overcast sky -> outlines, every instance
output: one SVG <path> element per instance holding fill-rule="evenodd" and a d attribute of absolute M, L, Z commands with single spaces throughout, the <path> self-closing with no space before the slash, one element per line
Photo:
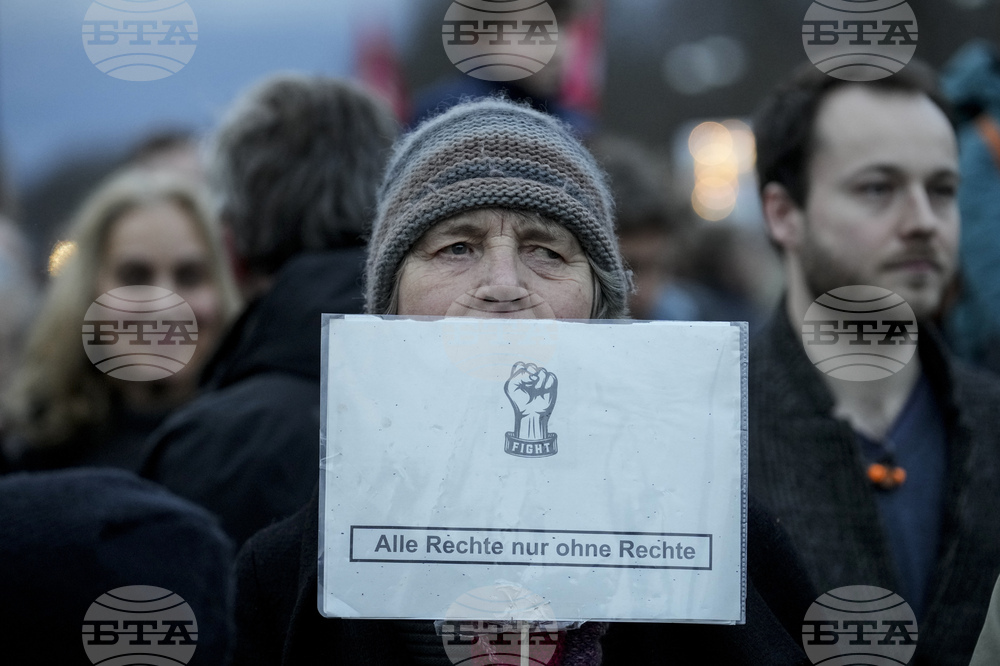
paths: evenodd
<path fill-rule="evenodd" d="M 66 157 L 102 149 L 119 150 L 155 127 L 188 126 L 202 131 L 211 127 L 236 93 L 269 71 L 292 69 L 346 76 L 351 74 L 353 50 L 352 27 L 384 18 L 401 40 L 420 0 L 188 0 L 198 22 L 198 45 L 190 63 L 174 76 L 151 82 L 122 81 L 101 73 L 89 60 L 83 48 L 82 28 L 91 0 L 0 0 L 0 135 L 7 167 L 16 187 L 26 185 Z"/>

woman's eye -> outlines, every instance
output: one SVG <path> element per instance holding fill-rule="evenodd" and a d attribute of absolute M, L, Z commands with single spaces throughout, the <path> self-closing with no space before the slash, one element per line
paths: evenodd
<path fill-rule="evenodd" d="M 545 259 L 552 260 L 557 260 L 562 259 L 562 256 L 557 252 L 548 248 L 539 246 L 534 251 L 537 255 Z"/>
<path fill-rule="evenodd" d="M 191 288 L 196 287 L 209 280 L 209 271 L 206 265 L 198 263 L 181 265 L 175 272 L 175 281 L 179 287 Z"/>
<path fill-rule="evenodd" d="M 147 266 L 140 264 L 129 263 L 118 267 L 115 273 L 118 283 L 123 286 L 133 286 L 149 284 L 152 280 L 152 272 Z"/>
<path fill-rule="evenodd" d="M 463 243 L 456 243 L 447 247 L 447 253 L 453 255 L 463 255 L 468 254 L 470 249 L 467 244 Z"/>

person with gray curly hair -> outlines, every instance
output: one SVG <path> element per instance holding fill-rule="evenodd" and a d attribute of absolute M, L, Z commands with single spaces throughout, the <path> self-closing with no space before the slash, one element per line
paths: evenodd
<path fill-rule="evenodd" d="M 216 134 L 210 176 L 241 290 L 251 304 L 226 337 L 203 378 L 203 395 L 173 416 L 151 436 L 141 474 L 217 513 L 227 534 L 239 545 L 259 529 L 293 512 L 307 501 L 315 481 L 318 444 L 320 385 L 320 324 L 322 312 L 358 313 L 362 308 L 361 285 L 365 235 L 375 210 L 377 188 L 389 150 L 399 128 L 384 104 L 353 84 L 324 77 L 282 74 L 261 82 L 238 101 Z"/>

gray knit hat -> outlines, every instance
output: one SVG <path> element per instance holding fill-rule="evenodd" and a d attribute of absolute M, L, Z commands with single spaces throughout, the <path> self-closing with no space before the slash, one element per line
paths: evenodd
<path fill-rule="evenodd" d="M 368 249 L 366 272 L 366 311 L 378 315 L 388 308 L 398 268 L 413 244 L 434 224 L 464 212 L 488 208 L 502 208 L 535 213 L 559 223 L 573 233 L 593 262 L 612 278 L 600 282 L 608 316 L 615 319 L 627 315 L 626 297 L 631 285 L 630 275 L 624 268 L 614 228 L 614 202 L 604 175 L 591 155 L 560 120 L 503 99 L 489 98 L 460 104 L 426 121 L 396 143 L 379 194 L 379 205 Z"/>

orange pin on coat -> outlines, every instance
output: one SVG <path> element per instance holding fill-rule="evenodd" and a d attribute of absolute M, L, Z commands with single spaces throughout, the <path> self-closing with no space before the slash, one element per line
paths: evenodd
<path fill-rule="evenodd" d="M 867 474 L 870 481 L 878 487 L 884 490 L 892 490 L 900 486 L 905 482 L 906 476 L 906 471 L 901 467 L 889 464 L 873 463 L 868 468 Z"/>

